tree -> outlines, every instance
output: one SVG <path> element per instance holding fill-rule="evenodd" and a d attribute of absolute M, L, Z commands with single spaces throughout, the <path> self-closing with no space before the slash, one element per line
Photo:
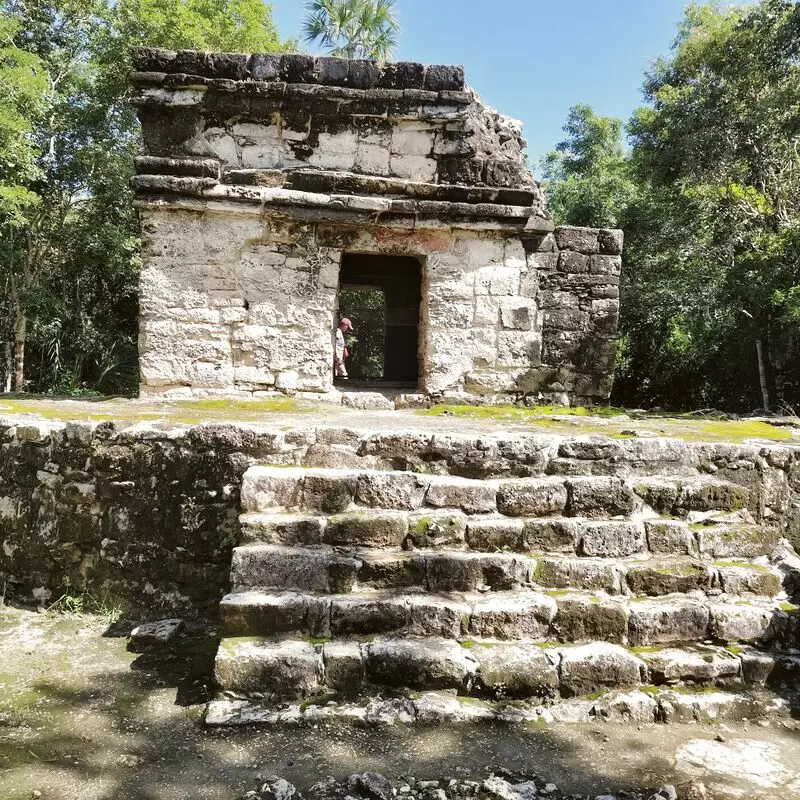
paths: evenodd
<path fill-rule="evenodd" d="M 21 124 L 30 141 L 32 165 L 18 186 L 35 198 L 13 230 L 13 248 L 8 248 L 9 225 L 1 227 L 0 268 L 4 277 L 18 289 L 10 298 L 15 310 L 15 390 L 132 392 L 137 386 L 136 353 L 138 242 L 130 181 L 140 138 L 134 110 L 126 101 L 131 46 L 142 43 L 155 46 L 267 51 L 291 48 L 293 43 L 280 43 L 268 7 L 254 0 L 0 0 L 0 19 L 19 21 L 9 36 L 16 53 L 40 66 L 45 93 L 38 108 L 20 106 Z M 6 114 L 0 112 L 0 138 Z"/>
<path fill-rule="evenodd" d="M 333 55 L 348 58 L 372 59 L 382 61 L 388 60 L 397 44 L 397 37 L 400 27 L 393 9 L 394 0 L 309 0 L 306 4 L 307 16 L 303 26 L 306 41 L 312 43 L 317 41 Z"/>
<path fill-rule="evenodd" d="M 632 163 L 640 181 L 649 183 L 664 224 L 647 242 L 641 237 L 626 261 L 626 290 L 622 324 L 631 358 L 619 389 L 642 385 L 644 376 L 658 371 L 663 392 L 682 383 L 684 398 L 696 404 L 713 403 L 750 406 L 761 397 L 755 354 L 755 343 L 760 343 L 770 394 L 796 402 L 800 394 L 797 321 L 800 292 L 800 263 L 797 258 L 800 221 L 800 4 L 787 0 L 763 0 L 755 6 L 722 10 L 713 6 L 689 6 L 670 57 L 657 61 L 645 80 L 644 91 L 650 105 L 636 112 L 629 126 L 633 147 Z"/>
<path fill-rule="evenodd" d="M 623 212 L 631 201 L 636 190 L 622 146 L 622 121 L 597 115 L 589 105 L 579 104 L 570 109 L 567 121 L 563 129 L 568 136 L 541 160 L 541 166 L 548 196 L 548 206 L 558 224 L 613 228 L 618 226 Z"/>
<path fill-rule="evenodd" d="M 19 20 L 9 15 L 0 18 L 0 244 L 5 257 L 0 263 L 0 278 L 4 287 L 0 309 L 4 320 L 5 364 L 6 388 L 10 388 L 12 372 L 18 375 L 22 370 L 21 353 L 14 351 L 14 359 L 18 366 L 12 367 L 12 342 L 24 342 L 24 318 L 18 313 L 26 272 L 25 232 L 29 221 L 41 203 L 40 195 L 28 188 L 38 176 L 36 144 L 34 138 L 35 125 L 44 111 L 47 85 L 42 64 L 36 56 L 18 48 L 13 40 L 20 26 Z"/>

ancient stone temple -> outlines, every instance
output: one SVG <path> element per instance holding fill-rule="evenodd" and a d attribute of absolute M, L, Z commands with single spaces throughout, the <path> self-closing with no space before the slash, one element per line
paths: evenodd
<path fill-rule="evenodd" d="M 465 85 L 462 67 L 359 61 L 303 56 L 215 54 L 140 49 L 133 79 L 147 153 L 137 159 L 136 198 L 145 240 L 140 291 L 141 392 L 145 394 L 295 392 L 329 392 L 333 386 L 333 333 L 344 287 L 379 291 L 385 304 L 382 377 L 431 395 L 457 397 L 534 394 L 560 403 L 602 401 L 610 394 L 622 243 L 621 231 L 553 227 L 540 190 L 526 166 L 520 124 L 484 106 Z"/>

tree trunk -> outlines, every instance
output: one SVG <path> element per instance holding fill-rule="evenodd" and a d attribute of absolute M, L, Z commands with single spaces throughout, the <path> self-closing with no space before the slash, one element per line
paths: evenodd
<path fill-rule="evenodd" d="M 7 338 L 4 344 L 4 386 L 3 391 L 7 393 L 11 392 L 12 382 L 12 353 L 10 341 Z"/>
<path fill-rule="evenodd" d="M 760 382 L 762 397 L 763 407 L 765 411 L 769 411 L 770 405 L 770 401 L 766 377 L 766 373 L 763 355 L 762 340 L 758 337 L 756 340 L 756 347 Z"/>
<path fill-rule="evenodd" d="M 14 361 L 13 384 L 13 391 L 18 392 L 24 392 L 24 370 L 25 342 L 27 322 L 27 318 L 24 310 L 17 300 L 16 304 L 14 320 Z"/>

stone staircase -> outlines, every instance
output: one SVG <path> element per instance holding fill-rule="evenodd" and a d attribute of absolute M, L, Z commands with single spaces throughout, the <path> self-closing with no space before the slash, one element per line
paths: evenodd
<path fill-rule="evenodd" d="M 755 717 L 788 711 L 788 698 L 800 683 L 800 623 L 793 603 L 800 563 L 782 536 L 788 496 L 780 471 L 763 454 L 736 468 L 729 452 L 722 470 L 690 448 L 686 459 L 663 459 L 669 445 L 642 444 L 630 458 L 617 442 L 596 437 L 554 442 L 547 458 L 536 459 L 522 439 L 500 460 L 476 439 L 470 460 L 419 460 L 383 435 L 380 454 L 363 442 L 345 467 L 336 445 L 302 455 L 303 465 L 253 466 L 245 473 L 241 493 L 241 540 L 232 557 L 231 590 L 220 605 L 222 635 L 214 672 L 222 694 L 207 710 L 209 725 L 339 717 L 373 720 L 491 719 L 583 721 L 598 717 L 633 721 L 694 720 L 728 716 Z"/>

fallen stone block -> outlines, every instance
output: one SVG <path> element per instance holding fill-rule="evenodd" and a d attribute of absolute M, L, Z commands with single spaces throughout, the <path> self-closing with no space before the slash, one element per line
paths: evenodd
<path fill-rule="evenodd" d="M 134 652 L 166 646 L 177 636 L 184 627 L 184 619 L 166 619 L 140 625 L 131 630 L 128 648 Z"/>

